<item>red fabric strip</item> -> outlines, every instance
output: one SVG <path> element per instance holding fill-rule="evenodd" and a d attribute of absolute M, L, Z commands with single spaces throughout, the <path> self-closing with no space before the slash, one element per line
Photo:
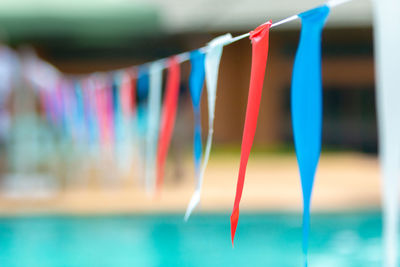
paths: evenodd
<path fill-rule="evenodd" d="M 108 85 L 106 80 L 99 80 L 96 86 L 95 92 L 96 96 L 96 103 L 97 115 L 100 132 L 100 139 L 102 144 L 106 146 L 112 146 L 114 137 L 113 134 L 114 129 L 113 128 L 113 118 L 112 97 L 112 93 Z"/>
<path fill-rule="evenodd" d="M 234 239 L 239 217 L 239 206 L 243 189 L 247 164 L 253 141 L 256 129 L 258 115 L 266 66 L 268 53 L 269 35 L 269 30 L 271 26 L 271 21 L 270 21 L 258 27 L 250 33 L 250 37 L 252 44 L 252 58 L 251 75 L 248 99 L 245 122 L 242 140 L 240 165 L 233 211 L 231 215 L 231 230 L 232 246 L 234 242 Z"/>
<path fill-rule="evenodd" d="M 133 115 L 135 111 L 136 107 L 136 86 L 135 73 L 133 73 L 126 71 L 123 75 L 121 90 L 120 100 L 122 107 L 123 114 L 127 117 L 129 117 Z"/>
<path fill-rule="evenodd" d="M 177 57 L 171 57 L 169 61 L 168 75 L 167 80 L 165 97 L 162 109 L 162 113 L 160 129 L 159 142 L 157 154 L 157 172 L 156 189 L 158 193 L 163 183 L 165 163 L 171 139 L 175 122 L 178 103 L 180 80 L 180 68 L 179 63 Z"/>
<path fill-rule="evenodd" d="M 113 94 L 111 84 L 110 85 L 108 80 L 105 84 L 105 95 L 106 105 L 107 113 L 106 111 L 107 125 L 107 144 L 111 146 L 112 149 L 114 145 L 115 136 L 114 138 L 115 133 L 114 116 L 113 98 Z"/>

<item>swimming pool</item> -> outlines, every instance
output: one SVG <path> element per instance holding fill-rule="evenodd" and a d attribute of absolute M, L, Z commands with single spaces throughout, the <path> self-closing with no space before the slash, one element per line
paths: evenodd
<path fill-rule="evenodd" d="M 234 249 L 230 241 L 229 214 L 196 214 L 187 223 L 183 223 L 183 215 L 135 215 L 74 217 L 68 216 L 11 217 L 0 219 L 0 267 L 37 267 L 82 266 L 86 267 L 165 266 L 274 266 L 302 266 L 301 243 L 301 216 L 297 214 L 250 214 L 243 213 L 240 218 Z M 311 225 L 309 266 L 326 267 L 380 266 L 382 257 L 381 238 L 381 214 L 377 212 L 361 213 L 313 214 Z"/>

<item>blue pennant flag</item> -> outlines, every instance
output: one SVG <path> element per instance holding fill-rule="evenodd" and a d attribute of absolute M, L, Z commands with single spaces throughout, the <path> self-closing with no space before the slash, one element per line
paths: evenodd
<path fill-rule="evenodd" d="M 308 11 L 299 15 L 302 21 L 302 26 L 299 46 L 296 54 L 293 71 L 291 97 L 292 118 L 295 148 L 300 172 L 303 197 L 303 251 L 306 267 L 307 265 L 308 238 L 310 223 L 310 203 L 315 173 L 319 161 L 321 146 L 322 122 L 322 89 L 321 66 L 321 33 L 330 10 L 328 6 L 321 6 L 321 7 Z"/>
<path fill-rule="evenodd" d="M 199 180 L 201 159 L 202 155 L 201 115 L 200 104 L 202 92 L 204 84 L 205 74 L 205 54 L 199 51 L 200 50 L 196 50 L 190 53 L 191 68 L 191 72 L 189 82 L 190 91 L 194 114 L 194 143 L 193 147 L 194 155 L 194 160 L 196 179 L 197 184 Z"/>

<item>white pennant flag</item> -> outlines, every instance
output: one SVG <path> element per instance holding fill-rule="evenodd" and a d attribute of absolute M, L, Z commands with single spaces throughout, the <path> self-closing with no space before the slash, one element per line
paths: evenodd
<path fill-rule="evenodd" d="M 398 267 L 398 234 L 399 212 L 399 189 L 400 167 L 400 76 L 397 71 L 400 60 L 400 36 L 398 31 L 400 23 L 400 1 L 396 0 L 375 0 L 374 28 L 375 46 L 376 70 L 377 90 L 376 88 L 379 143 L 379 155 L 381 167 L 382 181 L 383 207 L 384 263 L 385 267 Z"/>
<path fill-rule="evenodd" d="M 156 169 L 155 161 L 156 157 L 158 136 L 159 131 L 161 104 L 162 76 L 162 71 L 164 67 L 164 61 L 157 61 L 152 63 L 149 69 L 149 85 L 148 108 L 147 133 L 146 140 L 146 156 L 145 179 L 146 189 L 148 193 L 153 192 L 154 188 Z"/>
<path fill-rule="evenodd" d="M 218 76 L 220 60 L 222 55 L 223 50 L 223 46 L 224 46 L 232 42 L 232 37 L 229 33 L 218 37 L 212 40 L 208 45 L 206 49 L 205 64 L 205 71 L 207 92 L 208 100 L 209 128 L 208 135 L 204 157 L 199 178 L 197 182 L 195 191 L 189 203 L 184 219 L 187 221 L 193 211 L 200 201 L 200 197 L 203 179 L 209 158 L 211 149 L 213 133 L 214 118 Z"/>
<path fill-rule="evenodd" d="M 6 138 L 8 132 L 11 125 L 11 120 L 10 113 L 6 107 L 8 97 L 12 90 L 15 85 L 20 66 L 19 65 L 18 57 L 16 53 L 10 49 L 0 44 L 0 107 L 0 139 Z"/>

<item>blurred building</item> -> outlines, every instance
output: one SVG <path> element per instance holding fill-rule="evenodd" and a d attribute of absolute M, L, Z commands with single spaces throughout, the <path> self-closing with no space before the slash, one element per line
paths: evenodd
<path fill-rule="evenodd" d="M 220 33 L 230 32 L 234 35 L 249 31 L 269 19 L 276 21 L 316 6 L 324 2 L 315 0 L 300 1 L 286 0 L 277 1 L 269 0 L 228 1 L 194 0 L 190 1 L 168 0 L 136 1 L 122 0 L 53 1 L 49 0 L 21 1 L 3 0 L 0 6 L 0 39 L 14 48 L 27 44 L 34 46 L 39 55 L 67 73 L 84 73 L 111 69 L 133 65 L 200 47 Z M 374 88 L 374 72 L 370 1 L 354 0 L 333 10 L 323 37 L 324 121 L 324 146 L 375 153 L 377 147 Z M 268 146 L 292 143 L 289 94 L 293 61 L 298 41 L 300 22 L 293 22 L 272 30 L 270 37 L 270 52 L 255 144 Z M 216 110 L 215 139 L 218 144 L 240 144 L 247 99 L 251 59 L 251 46 L 249 40 L 243 40 L 226 48 L 222 57 Z M 190 65 L 186 63 L 182 66 L 184 82 L 188 77 Z M 204 119 L 207 111 L 204 107 Z M 183 82 L 182 88 L 188 85 Z"/>

